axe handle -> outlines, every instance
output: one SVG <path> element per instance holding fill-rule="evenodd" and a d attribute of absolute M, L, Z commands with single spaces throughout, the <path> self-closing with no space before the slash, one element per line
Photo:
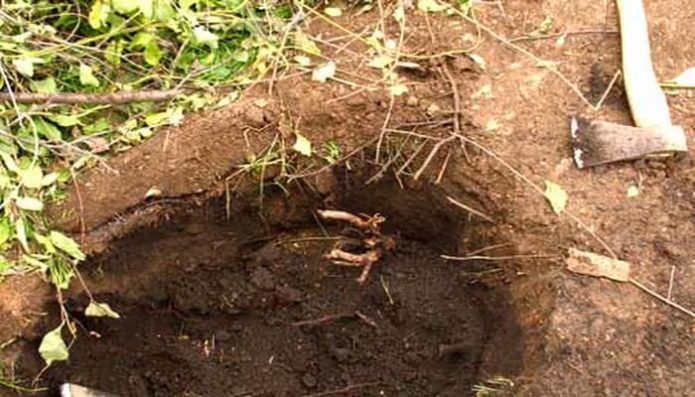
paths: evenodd
<path fill-rule="evenodd" d="M 658 129 L 670 127 L 672 123 L 666 98 L 658 83 L 652 63 L 647 22 L 644 7 L 643 0 L 616 0 L 619 16 L 621 36 L 623 74 L 625 87 L 633 119 L 637 127 Z"/>

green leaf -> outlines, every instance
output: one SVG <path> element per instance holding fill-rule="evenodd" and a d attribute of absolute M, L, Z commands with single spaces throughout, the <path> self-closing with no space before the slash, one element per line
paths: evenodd
<path fill-rule="evenodd" d="M 202 26 L 198 26 L 193 29 L 193 36 L 196 44 L 202 45 L 206 45 L 212 49 L 218 49 L 218 43 L 219 37 L 215 34 L 209 31 Z"/>
<path fill-rule="evenodd" d="M 37 189 L 43 187 L 41 182 L 43 178 L 43 174 L 42 169 L 37 165 L 35 164 L 29 168 L 25 170 L 21 170 L 19 174 L 20 174 L 21 178 L 21 183 L 26 187 L 32 189 Z"/>
<path fill-rule="evenodd" d="M 105 118 L 101 118 L 83 128 L 83 132 L 88 135 L 97 133 L 102 132 L 110 128 L 110 122 Z"/>
<path fill-rule="evenodd" d="M 155 0 L 140 0 L 138 5 L 141 12 L 146 19 L 152 19 L 154 16 L 154 12 L 153 1 Z"/>
<path fill-rule="evenodd" d="M 39 353 L 48 366 L 54 362 L 59 361 L 66 361 L 69 357 L 69 353 L 66 345 L 62 338 L 61 331 L 62 331 L 63 323 L 61 325 L 48 333 L 44 336 L 38 350 Z"/>
<path fill-rule="evenodd" d="M 78 244 L 71 238 L 59 232 L 55 231 L 51 231 L 49 236 L 53 244 L 59 249 L 63 251 L 75 259 L 82 261 L 86 258 L 85 254 L 81 250 Z"/>
<path fill-rule="evenodd" d="M 109 4 L 100 0 L 95 0 L 89 12 L 88 21 L 91 27 L 95 29 L 99 29 L 102 27 L 106 26 L 106 21 L 111 11 Z"/>
<path fill-rule="evenodd" d="M 7 258 L 2 255 L 0 255 L 0 274 L 2 274 L 6 272 L 12 268 L 13 267 L 13 263 L 8 260 Z"/>
<path fill-rule="evenodd" d="M 157 66 L 164 55 L 164 53 L 159 46 L 156 41 L 153 40 L 146 45 L 144 53 L 143 52 L 145 62 L 151 66 Z"/>
<path fill-rule="evenodd" d="M 82 124 L 77 116 L 72 116 L 56 114 L 55 115 L 49 116 L 50 120 L 63 127 L 69 127 Z"/>
<path fill-rule="evenodd" d="M 114 40 L 106 47 L 104 56 L 106 60 L 110 63 L 114 65 L 120 65 L 121 61 L 121 57 L 126 43 L 124 40 Z"/>
<path fill-rule="evenodd" d="M 545 188 L 544 195 L 550 204 L 554 212 L 557 214 L 561 213 L 565 208 L 568 200 L 568 196 L 565 190 L 561 186 L 550 181 L 546 180 L 545 183 Z"/>
<path fill-rule="evenodd" d="M 97 78 L 94 76 L 92 68 L 90 66 L 80 63 L 79 72 L 80 83 L 85 86 L 99 87 L 100 84 Z"/>
<path fill-rule="evenodd" d="M 89 317 L 108 317 L 118 319 L 122 317 L 110 307 L 108 303 L 100 303 L 95 301 L 91 301 L 85 310 L 85 315 Z"/>
<path fill-rule="evenodd" d="M 22 246 L 24 250 L 28 252 L 29 250 L 28 243 L 26 235 L 26 229 L 25 224 L 23 218 L 20 217 L 16 222 L 15 225 L 16 237 Z"/>
<path fill-rule="evenodd" d="M 153 12 L 154 19 L 160 22 L 166 23 L 172 20 L 176 15 L 171 5 L 171 0 L 148 0 L 151 1 L 154 7 Z M 142 10 L 142 3 L 140 6 Z"/>
<path fill-rule="evenodd" d="M 292 148 L 296 151 L 305 156 L 310 157 L 312 154 L 312 145 L 310 141 L 305 137 L 299 133 L 295 133 L 296 137 L 296 140 Z"/>
<path fill-rule="evenodd" d="M 129 14 L 135 11 L 139 8 L 138 5 L 138 1 L 130 0 L 111 0 L 111 5 L 115 11 L 124 14 Z"/>
<path fill-rule="evenodd" d="M 4 244 L 10 239 L 12 231 L 11 228 L 10 223 L 8 218 L 3 218 L 0 222 L 0 247 Z"/>
<path fill-rule="evenodd" d="M 31 81 L 30 86 L 33 91 L 39 93 L 45 93 L 50 94 L 58 92 L 56 82 L 53 77 L 48 77 L 42 80 Z"/>
<path fill-rule="evenodd" d="M 59 173 L 55 172 L 53 172 L 44 176 L 42 180 L 41 181 L 41 185 L 45 187 L 53 184 L 57 181 L 59 177 Z"/>
<path fill-rule="evenodd" d="M 34 73 L 34 63 L 45 63 L 41 58 L 26 56 L 12 60 L 12 64 L 17 72 L 23 75 L 23 76 L 31 78 Z"/>
<path fill-rule="evenodd" d="M 60 130 L 56 126 L 51 123 L 40 117 L 38 117 L 33 120 L 38 134 L 50 140 L 55 141 L 62 141 L 62 136 Z"/>
<path fill-rule="evenodd" d="M 150 113 L 146 115 L 145 119 L 145 123 L 149 126 L 156 126 L 164 124 L 169 119 L 170 115 L 169 111 L 163 111 L 165 112 Z"/>
<path fill-rule="evenodd" d="M 48 265 L 40 260 L 32 256 L 28 255 L 22 255 L 22 259 L 26 264 L 39 270 L 43 272 L 47 271 L 48 267 Z M 33 255 L 38 257 L 40 256 L 38 255 Z"/>
<path fill-rule="evenodd" d="M 155 38 L 152 34 L 145 32 L 138 32 L 133 38 L 130 43 L 128 47 L 131 49 L 143 49 Z"/>
<path fill-rule="evenodd" d="M 52 242 L 49 238 L 38 233 L 34 233 L 33 238 L 45 249 L 44 254 L 52 255 L 56 253 L 56 251 L 55 247 Z"/>
<path fill-rule="evenodd" d="M 30 197 L 17 197 L 16 202 L 17 206 L 22 209 L 28 211 L 42 211 L 44 206 L 42 202 L 38 199 Z"/>
<path fill-rule="evenodd" d="M 17 164 L 11 155 L 8 154 L 4 152 L 0 152 L 0 157 L 2 157 L 3 162 L 6 168 L 12 172 L 18 173 L 20 170 Z"/>

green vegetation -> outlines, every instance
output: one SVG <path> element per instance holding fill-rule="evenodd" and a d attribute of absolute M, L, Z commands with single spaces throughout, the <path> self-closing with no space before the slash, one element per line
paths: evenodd
<path fill-rule="evenodd" d="M 74 264 L 85 257 L 77 244 L 68 237 L 50 228 L 42 214 L 45 203 L 62 198 L 61 186 L 73 179 L 76 170 L 97 159 L 99 153 L 121 151 L 151 136 L 158 127 L 180 124 L 187 112 L 228 104 L 236 97 L 238 88 L 258 79 L 277 66 L 281 48 L 277 43 L 287 26 L 293 9 L 277 3 L 236 0 L 84 0 L 69 2 L 19 0 L 5 5 L 0 12 L 0 86 L 4 96 L 0 106 L 0 188 L 3 198 L 0 222 L 0 245 L 5 253 L 0 259 L 0 274 L 37 269 L 42 270 L 57 287 L 66 288 L 74 273 Z M 152 100 L 118 102 L 93 95 L 126 93 L 141 95 L 143 91 L 166 92 L 176 89 L 179 95 Z M 65 93 L 87 94 L 100 103 L 60 103 Z M 56 95 L 52 102 L 32 101 L 32 94 Z"/>
<path fill-rule="evenodd" d="M 239 89 L 285 66 L 283 54 L 295 12 L 291 5 L 270 1 L 218 0 L 81 0 L 74 1 L 18 0 L 4 4 L 0 12 L 0 191 L 2 197 L 0 220 L 0 276 L 40 270 L 60 293 L 76 275 L 76 264 L 86 258 L 76 241 L 51 227 L 43 213 L 47 203 L 62 199 L 64 187 L 73 181 L 78 170 L 97 161 L 100 154 L 119 152 L 151 136 L 159 127 L 180 124 L 187 113 L 226 105 L 237 97 Z M 60 333 L 65 326 L 72 334 L 73 328 L 64 310 L 63 323 L 44 337 L 40 351 L 48 363 L 67 358 L 67 349 Z M 118 317 L 106 304 L 92 300 L 92 315 Z"/>

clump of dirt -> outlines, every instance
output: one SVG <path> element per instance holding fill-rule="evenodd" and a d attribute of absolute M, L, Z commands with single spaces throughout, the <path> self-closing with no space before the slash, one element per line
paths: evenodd
<path fill-rule="evenodd" d="M 68 363 L 53 366 L 45 375 L 52 385 L 68 381 L 127 396 L 296 396 L 340 390 L 346 395 L 457 396 L 469 395 L 472 385 L 496 373 L 510 378 L 523 372 L 524 339 L 505 284 L 497 280 L 484 283 L 475 271 L 485 268 L 446 261 L 439 256 L 444 248 L 454 252 L 460 239 L 476 229 L 475 222 L 462 221 L 454 210 L 426 204 L 442 199 L 435 188 L 418 191 L 401 190 L 391 181 L 337 199 L 347 208 L 359 206 L 370 212 L 382 202 L 380 212 L 386 216 L 385 230 L 396 238 L 396 249 L 386 252 L 363 285 L 356 281 L 361 269 L 334 265 L 321 257 L 333 247 L 344 225 L 315 223 L 309 202 L 293 208 L 304 216 L 277 211 L 287 203 L 283 197 L 268 198 L 264 212 L 304 220 L 288 231 L 278 227 L 264 230 L 251 210 L 233 214 L 233 221 L 225 219 L 222 199 L 177 215 L 156 229 L 143 229 L 117 243 L 110 252 L 94 259 L 84 267 L 97 300 L 109 302 L 122 316 L 120 320 L 86 318 L 81 314 L 88 300 L 84 294 L 72 296 L 68 306 L 82 326 Z M 426 219 L 441 220 L 439 229 L 430 228 L 435 222 L 417 222 Z"/>

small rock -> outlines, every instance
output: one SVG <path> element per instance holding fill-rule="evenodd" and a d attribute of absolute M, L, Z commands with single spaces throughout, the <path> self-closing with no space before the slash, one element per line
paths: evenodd
<path fill-rule="evenodd" d="M 419 104 L 419 100 L 417 97 L 413 96 L 409 96 L 407 99 L 406 104 L 409 106 L 413 107 L 417 107 Z"/>
<path fill-rule="evenodd" d="M 302 376 L 301 380 L 304 386 L 308 388 L 312 388 L 316 387 L 317 383 L 317 378 L 313 375 L 312 374 L 307 372 Z"/>

